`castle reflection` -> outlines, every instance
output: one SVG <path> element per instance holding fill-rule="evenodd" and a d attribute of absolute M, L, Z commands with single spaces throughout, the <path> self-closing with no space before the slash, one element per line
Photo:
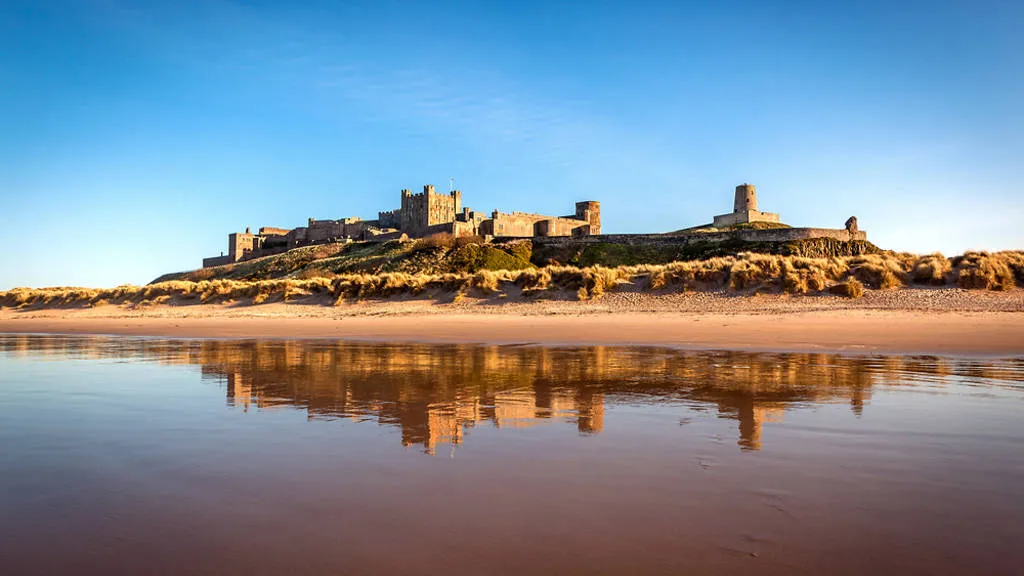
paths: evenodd
<path fill-rule="evenodd" d="M 113 358 L 200 366 L 203 378 L 224 384 L 229 405 L 245 410 L 287 407 L 304 410 L 310 419 L 344 418 L 359 421 L 369 420 L 399 428 L 404 446 L 418 445 L 431 455 L 441 446 L 462 444 L 467 430 L 484 423 L 499 428 L 522 428 L 547 423 L 571 423 L 582 434 L 596 434 L 604 429 L 606 406 L 659 403 L 678 404 L 699 410 L 715 410 L 720 417 L 738 420 L 738 445 L 745 450 L 761 449 L 764 424 L 781 421 L 789 408 L 828 403 L 846 403 L 858 416 L 869 402 L 873 385 L 939 384 L 949 378 L 1020 384 L 1024 365 L 1020 360 L 994 362 L 930 357 L 853 357 L 822 354 L 780 354 L 611 347 L 562 348 L 463 345 L 381 344 L 327 341 L 193 340 L 99 337 L 0 335 L 0 354 L 76 358 Z"/>

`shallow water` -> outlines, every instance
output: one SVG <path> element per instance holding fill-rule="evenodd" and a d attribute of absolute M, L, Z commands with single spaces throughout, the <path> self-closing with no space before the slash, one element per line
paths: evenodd
<path fill-rule="evenodd" d="M 321 341 L 243 341 L 0 335 L 0 574 L 73 573 L 617 574 L 638 573 L 862 574 L 867 573 L 1020 574 L 1024 523 L 1024 361 L 676 351 L 656 348 L 398 345 Z"/>

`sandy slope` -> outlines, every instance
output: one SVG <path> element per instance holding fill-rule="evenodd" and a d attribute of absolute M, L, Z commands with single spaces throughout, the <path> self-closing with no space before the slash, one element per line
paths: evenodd
<path fill-rule="evenodd" d="M 70 310 L 0 311 L 0 332 L 93 333 L 194 337 L 273 337 L 334 338 L 409 341 L 571 344 L 667 345 L 684 347 L 792 351 L 816 350 L 855 353 L 919 353 L 1024 356 L 1024 290 L 996 293 L 947 289 L 921 289 L 871 293 L 857 301 L 831 297 L 791 297 L 775 295 L 737 297 L 722 293 L 671 294 L 615 293 L 593 302 L 472 299 L 455 304 L 421 300 L 396 300 L 363 302 L 334 307 L 318 302 L 276 303 L 257 306 L 229 305 L 162 306 L 142 309 L 109 306 Z"/>

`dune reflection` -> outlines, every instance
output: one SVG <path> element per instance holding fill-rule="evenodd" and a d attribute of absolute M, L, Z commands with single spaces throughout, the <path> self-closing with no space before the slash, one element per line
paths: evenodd
<path fill-rule="evenodd" d="M 745 450 L 761 449 L 764 424 L 782 421 L 787 410 L 809 405 L 845 402 L 858 416 L 870 402 L 872 387 L 881 385 L 920 386 L 940 385 L 949 378 L 1020 387 L 1024 365 L 1020 360 L 984 361 L 928 357 L 854 357 L 823 354 L 781 354 L 610 347 L 558 348 L 519 346 L 388 344 L 325 341 L 185 340 L 107 337 L 0 335 L 0 354 L 54 358 L 132 359 L 141 361 L 200 366 L 203 378 L 224 384 L 228 405 L 244 410 L 283 407 L 304 410 L 310 419 L 344 418 L 359 421 L 368 420 L 399 428 L 403 445 L 417 445 L 432 454 L 441 446 L 462 444 L 467 430 L 484 423 L 498 428 L 524 428 L 552 422 L 570 423 L 582 434 L 599 434 L 605 427 L 605 407 L 643 403 L 678 404 L 701 410 L 713 409 L 722 417 L 738 420 L 738 445 Z"/>

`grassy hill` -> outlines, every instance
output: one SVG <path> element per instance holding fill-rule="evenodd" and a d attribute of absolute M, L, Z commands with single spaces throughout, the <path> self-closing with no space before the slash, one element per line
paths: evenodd
<path fill-rule="evenodd" d="M 679 234 L 708 233 L 714 233 L 732 230 L 740 230 L 745 229 L 754 230 L 777 229 L 782 229 L 793 228 L 789 225 L 778 222 L 748 222 L 737 224 L 723 228 L 716 228 L 713 224 L 709 224 L 677 230 L 673 232 L 669 232 L 670 235 Z"/>
<path fill-rule="evenodd" d="M 280 254 L 218 267 L 168 274 L 155 279 L 153 283 L 169 281 L 304 279 L 349 274 L 407 273 L 412 274 L 474 273 L 481 270 L 519 270 L 550 265 L 585 267 L 598 265 L 609 267 L 667 263 L 736 255 L 744 252 L 807 257 L 837 257 L 879 253 L 880 249 L 866 241 L 847 242 L 824 238 L 787 242 L 672 242 L 628 245 L 606 242 L 577 242 L 569 240 L 555 245 L 535 244 L 528 240 L 484 243 L 478 238 L 452 238 L 444 234 L 414 241 L 355 242 L 302 247 Z"/>
<path fill-rule="evenodd" d="M 299 279 L 356 273 L 376 274 L 388 272 L 419 273 L 475 272 L 479 270 L 517 270 L 534 267 L 531 261 L 532 245 L 528 240 L 498 244 L 486 244 L 477 239 L 453 239 L 444 235 L 413 241 L 357 242 L 330 244 L 297 248 L 285 253 L 218 267 L 201 269 L 195 271 L 166 274 L 156 279 L 152 283 L 176 280 L 262 280 L 292 278 Z"/>

